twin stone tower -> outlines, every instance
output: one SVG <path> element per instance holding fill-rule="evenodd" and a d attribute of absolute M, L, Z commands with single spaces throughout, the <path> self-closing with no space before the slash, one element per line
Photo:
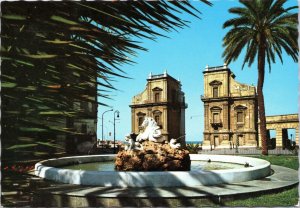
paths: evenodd
<path fill-rule="evenodd" d="M 258 134 L 257 97 L 255 87 L 239 83 L 234 80 L 235 76 L 225 63 L 223 66 L 211 67 L 206 67 L 204 71 L 204 95 L 200 96 L 204 104 L 204 117 L 203 148 L 221 147 L 228 148 L 234 144 L 241 146 L 250 146 L 255 147 L 258 143 Z M 172 138 L 178 139 L 183 146 L 185 143 L 185 110 L 187 107 L 184 94 L 181 89 L 181 82 L 175 79 L 165 72 L 163 74 L 155 75 L 150 74 L 147 80 L 146 90 L 133 97 L 131 106 L 131 117 L 132 133 L 138 134 L 142 131 L 141 126 L 145 117 L 153 117 L 161 130 L 162 135 L 168 142 Z"/>

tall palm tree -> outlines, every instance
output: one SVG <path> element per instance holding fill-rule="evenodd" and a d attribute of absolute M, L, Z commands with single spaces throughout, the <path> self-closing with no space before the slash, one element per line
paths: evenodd
<path fill-rule="evenodd" d="M 246 53 L 244 59 L 242 68 L 247 62 L 249 67 L 253 64 L 253 62 L 257 59 L 258 78 L 257 85 L 257 96 L 259 112 L 260 126 L 260 132 L 262 147 L 262 154 L 266 155 L 268 154 L 265 109 L 263 90 L 265 71 L 265 61 L 267 60 L 269 67 L 269 71 L 271 71 L 271 62 L 275 64 L 277 54 L 282 64 L 283 63 L 282 54 L 283 49 L 296 63 L 298 55 L 298 48 L 297 39 L 298 35 L 297 26 L 297 13 L 292 13 L 289 11 L 299 7 L 295 6 L 286 8 L 283 7 L 287 0 L 255 0 L 251 1 L 243 0 L 239 0 L 243 7 L 236 7 L 229 9 L 229 12 L 238 16 L 229 20 L 224 23 L 223 28 L 231 27 L 223 40 L 224 51 L 223 56 L 228 64 L 232 61 L 236 60 L 244 49 L 246 49 Z"/>
<path fill-rule="evenodd" d="M 223 54 L 226 64 L 236 60 L 245 48 L 245 55 L 243 63 L 243 67 L 247 62 L 249 67 L 257 60 L 258 77 L 257 86 L 257 95 L 259 112 L 260 126 L 260 131 L 262 146 L 262 154 L 268 155 L 267 140 L 267 135 L 263 89 L 265 73 L 265 62 L 267 61 L 269 67 L 269 71 L 271 71 L 271 63 L 275 63 L 276 59 L 275 59 L 277 55 L 283 64 L 283 58 L 282 54 L 284 50 L 287 55 L 291 56 L 294 61 L 297 62 L 298 53 L 297 36 L 298 38 L 297 23 L 297 13 L 293 13 L 290 11 L 299 7 L 296 6 L 284 8 L 284 5 L 288 0 L 251 0 L 239 0 L 243 7 L 235 7 L 228 10 L 231 13 L 238 16 L 230 19 L 224 23 L 223 28 L 230 28 L 230 29 L 223 39 L 223 45 L 225 48 Z"/>

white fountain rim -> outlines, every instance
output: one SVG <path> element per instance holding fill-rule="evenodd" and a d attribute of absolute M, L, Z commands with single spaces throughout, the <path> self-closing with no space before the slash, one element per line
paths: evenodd
<path fill-rule="evenodd" d="M 71 162 L 102 161 L 114 160 L 115 155 L 97 155 L 81 156 L 57 158 L 41 161 L 35 165 L 35 174 L 40 177 L 64 183 L 99 186 L 120 187 L 180 187 L 206 185 L 214 185 L 226 183 L 232 183 L 253 180 L 265 177 L 270 174 L 270 162 L 260 159 L 247 157 L 224 155 L 213 155 L 191 154 L 190 156 L 192 161 L 197 160 L 227 162 L 242 164 L 249 163 L 252 167 L 224 170 L 200 171 L 202 170 L 184 171 L 153 171 L 149 172 L 141 171 L 95 171 L 73 170 L 56 167 L 54 167 L 68 164 Z"/>

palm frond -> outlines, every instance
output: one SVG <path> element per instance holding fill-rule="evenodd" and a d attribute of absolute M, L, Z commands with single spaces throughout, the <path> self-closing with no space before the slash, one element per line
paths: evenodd
<path fill-rule="evenodd" d="M 184 1 L 172 2 L 149 2 L 145 1 L 129 2 L 32 2 L 17 1 L 19 2 L 5 2 L 1 3 L 2 15 L 1 35 L 2 41 L 1 51 L 2 63 L 1 77 L 2 81 L 2 112 L 3 142 L 5 151 L 24 147 L 17 138 L 22 138 L 26 137 L 35 138 L 34 145 L 27 148 L 38 148 L 52 143 L 45 140 L 52 134 L 73 135 L 75 131 L 68 127 L 68 122 L 75 118 L 82 118 L 87 115 L 75 103 L 88 103 L 94 105 L 105 105 L 105 99 L 110 99 L 109 94 L 114 88 L 111 82 L 114 77 L 129 78 L 122 69 L 123 64 L 133 64 L 134 62 L 127 57 L 137 56 L 137 51 L 146 50 L 137 39 L 144 38 L 154 40 L 158 36 L 164 36 L 161 31 L 170 31 L 187 26 L 187 22 L 177 15 L 182 12 L 199 17 L 200 12 L 189 3 Z M 202 0 L 206 4 L 210 4 L 207 0 Z"/>

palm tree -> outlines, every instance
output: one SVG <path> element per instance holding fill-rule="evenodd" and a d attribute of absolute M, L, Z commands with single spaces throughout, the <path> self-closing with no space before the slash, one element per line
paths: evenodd
<path fill-rule="evenodd" d="M 2 126 L 3 130 L 2 137 L 2 146 L 5 152 L 10 152 L 12 156 L 16 156 L 16 151 L 28 153 L 30 148 L 36 149 L 40 146 L 52 146 L 56 148 L 54 138 L 45 139 L 45 134 L 55 135 L 59 133 L 66 134 L 75 134 L 71 128 L 61 128 L 66 119 L 80 116 L 82 112 L 73 107 L 73 102 L 92 102 L 96 105 L 100 104 L 104 105 L 105 101 L 101 100 L 95 100 L 95 97 L 107 97 L 110 91 L 115 89 L 109 81 L 116 77 L 126 77 L 126 73 L 122 71 L 122 65 L 134 63 L 126 57 L 136 56 L 136 50 L 145 50 L 139 41 L 143 38 L 154 39 L 158 36 L 162 36 L 160 31 L 170 31 L 187 26 L 187 22 L 181 19 L 178 14 L 184 12 L 197 16 L 199 15 L 199 11 L 186 1 L 156 2 L 141 1 L 131 2 L 105 2 L 101 1 L 87 2 L 4 2 L 0 5 L 2 10 L 1 19 L 1 53 L 2 65 L 1 70 Z M 205 0 L 202 0 L 205 4 L 211 4 Z"/>
<path fill-rule="evenodd" d="M 235 7 L 228 10 L 231 13 L 238 16 L 230 19 L 224 23 L 223 28 L 230 28 L 230 29 L 223 39 L 223 45 L 225 48 L 223 54 L 226 64 L 237 59 L 244 49 L 246 49 L 246 53 L 243 62 L 243 67 L 247 62 L 249 67 L 257 60 L 258 77 L 257 86 L 257 95 L 259 112 L 261 140 L 262 144 L 262 155 L 268 155 L 267 141 L 267 137 L 265 111 L 263 89 L 265 73 L 265 61 L 267 61 L 269 67 L 269 71 L 271 71 L 271 63 L 275 63 L 276 59 L 274 59 L 278 56 L 282 64 L 283 60 L 282 54 L 284 50 L 287 55 L 291 56 L 294 61 L 297 62 L 298 53 L 297 36 L 298 38 L 297 25 L 297 13 L 291 13 L 290 11 L 299 7 L 296 6 L 284 8 L 284 5 L 288 0 L 251 0 L 239 0 L 243 7 Z"/>

